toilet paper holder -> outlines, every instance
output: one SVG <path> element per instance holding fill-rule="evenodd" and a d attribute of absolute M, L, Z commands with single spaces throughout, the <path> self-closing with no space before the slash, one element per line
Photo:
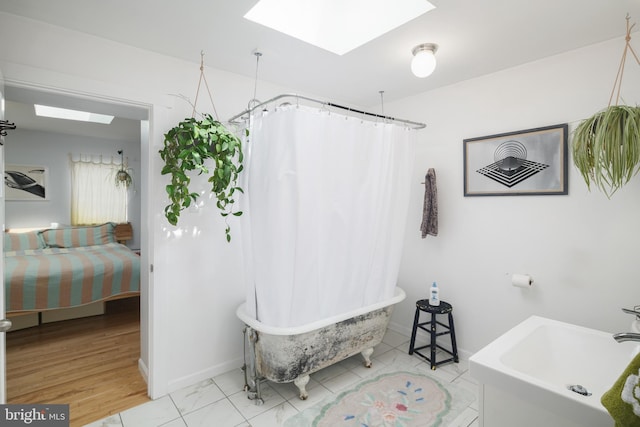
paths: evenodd
<path fill-rule="evenodd" d="M 511 284 L 514 286 L 524 288 L 528 288 L 532 286 L 533 282 L 534 282 L 532 277 L 528 274 L 520 274 L 515 273 L 511 274 Z"/>

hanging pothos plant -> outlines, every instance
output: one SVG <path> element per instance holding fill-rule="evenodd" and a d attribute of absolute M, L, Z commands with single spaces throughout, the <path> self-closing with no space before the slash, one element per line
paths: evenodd
<path fill-rule="evenodd" d="M 239 174 L 243 169 L 243 153 L 240 139 L 209 114 L 204 114 L 201 120 L 187 118 L 165 134 L 164 147 L 159 153 L 166 164 L 160 173 L 171 175 L 171 183 L 165 187 L 171 203 L 166 206 L 164 212 L 167 219 L 172 225 L 177 225 L 181 211 L 191 206 L 200 195 L 188 189 L 192 179 L 190 175 L 194 170 L 198 174 L 210 174 L 211 191 L 215 194 L 217 200 L 216 204 L 224 218 L 230 215 L 241 216 L 242 212 L 233 210 L 235 191 L 244 192 L 237 184 Z M 225 231 L 227 241 L 231 241 L 230 227 L 228 223 Z M 210 173 L 207 162 L 210 158 L 213 169 Z"/>
<path fill-rule="evenodd" d="M 626 44 L 608 107 L 580 123 L 573 133 L 572 148 L 573 160 L 575 165 L 582 175 L 589 189 L 592 182 L 609 197 L 610 197 L 640 171 L 640 107 L 635 107 L 623 105 L 611 105 L 613 94 L 617 91 L 616 103 L 618 102 L 627 52 L 631 51 L 640 66 L 640 62 L 630 43 L 632 26 L 629 26 L 629 16 L 627 16 L 627 29 Z"/>

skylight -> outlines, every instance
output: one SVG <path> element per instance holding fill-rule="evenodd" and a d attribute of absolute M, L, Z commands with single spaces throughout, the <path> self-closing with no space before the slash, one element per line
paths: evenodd
<path fill-rule="evenodd" d="M 35 113 L 37 116 L 62 119 L 106 124 L 110 124 L 114 117 L 110 115 L 106 115 L 76 110 L 34 104 L 35 109 Z"/>
<path fill-rule="evenodd" d="M 261 0 L 243 17 L 334 53 L 342 55 L 382 35 L 435 8 L 431 3 L 425 0 Z"/>

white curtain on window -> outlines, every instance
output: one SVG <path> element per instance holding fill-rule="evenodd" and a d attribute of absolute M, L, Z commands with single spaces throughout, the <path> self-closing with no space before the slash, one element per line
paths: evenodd
<path fill-rule="evenodd" d="M 247 279 L 247 306 L 255 318 L 268 325 L 282 327 L 300 326 L 388 299 L 393 296 L 400 265 L 412 175 L 414 131 L 390 123 L 378 123 L 302 106 L 289 106 L 256 116 L 252 121 L 245 157 L 242 233 Z"/>
<path fill-rule="evenodd" d="M 114 222 L 119 223 L 127 221 L 127 189 L 122 185 L 116 186 L 116 173 L 120 167 L 120 162 L 115 162 L 111 159 L 103 160 L 102 156 L 88 155 L 78 155 L 71 158 L 72 171 L 71 178 L 72 189 L 71 198 L 71 225 L 82 225 L 99 224 L 107 222 Z"/>

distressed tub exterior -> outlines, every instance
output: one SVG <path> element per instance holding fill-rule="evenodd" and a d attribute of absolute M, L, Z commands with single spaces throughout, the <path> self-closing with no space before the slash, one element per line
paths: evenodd
<path fill-rule="evenodd" d="M 236 311 L 237 316 L 245 323 L 249 349 L 251 383 L 249 390 L 255 393 L 255 397 L 260 400 L 259 379 L 263 378 L 278 383 L 294 382 L 299 389 L 301 399 L 306 399 L 308 395 L 305 388 L 310 374 L 359 353 L 363 355 L 365 366 L 371 367 L 370 356 L 373 352 L 373 348 L 381 342 L 390 320 L 394 305 L 406 298 L 403 289 L 396 288 L 394 296 L 389 300 L 304 326 L 289 328 L 278 328 L 265 325 L 247 315 L 243 303 Z"/>

